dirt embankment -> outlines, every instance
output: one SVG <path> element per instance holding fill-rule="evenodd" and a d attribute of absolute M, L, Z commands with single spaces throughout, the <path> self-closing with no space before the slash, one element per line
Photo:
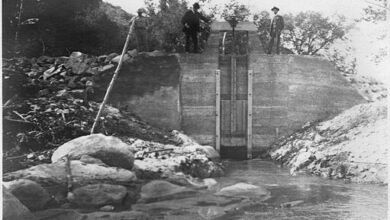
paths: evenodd
<path fill-rule="evenodd" d="M 343 179 L 348 182 L 381 183 L 387 183 L 387 165 L 388 145 L 387 113 L 386 98 L 385 100 L 355 106 L 349 109 L 332 119 L 324 122 L 306 125 L 299 131 L 287 137 L 283 138 L 278 142 L 274 144 L 269 152 L 271 158 L 283 164 L 291 167 L 291 172 L 294 176 L 298 171 L 307 171 L 313 174 L 325 177 L 337 179 Z"/>

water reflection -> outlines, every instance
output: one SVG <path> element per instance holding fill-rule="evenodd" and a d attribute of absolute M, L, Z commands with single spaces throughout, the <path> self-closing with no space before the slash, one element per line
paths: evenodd
<path fill-rule="evenodd" d="M 242 216 L 235 216 L 231 219 L 315 219 L 387 219 L 387 186 L 358 184 L 346 184 L 340 181 L 330 180 L 306 175 L 290 176 L 288 170 L 280 167 L 271 162 L 256 160 L 251 161 L 233 162 L 226 162 L 227 171 L 227 176 L 219 179 L 218 182 L 242 182 L 246 180 L 249 183 L 266 186 L 271 192 L 271 198 L 265 201 L 271 208 L 264 212 L 264 210 L 252 210 L 252 212 L 247 212 Z M 300 200 L 304 201 L 299 206 L 288 208 L 281 208 L 281 204 Z"/>
<path fill-rule="evenodd" d="M 151 204 L 144 207 L 158 219 L 189 219 L 198 219 L 235 220 L 242 219 L 246 220 L 269 219 L 290 219 L 294 220 L 311 219 L 353 220 L 357 219 L 368 220 L 378 219 L 382 220 L 387 218 L 387 186 L 373 185 L 352 184 L 305 175 L 290 176 L 288 170 L 270 162 L 258 160 L 249 161 L 226 161 L 226 176 L 216 179 L 219 183 L 210 191 L 200 191 L 196 197 L 161 202 L 161 204 Z M 217 191 L 226 186 L 230 186 L 237 183 L 246 183 L 255 185 L 270 191 L 271 197 L 265 200 L 255 196 L 256 192 L 246 198 L 227 198 L 214 195 Z M 164 210 L 163 207 L 172 210 Z"/>

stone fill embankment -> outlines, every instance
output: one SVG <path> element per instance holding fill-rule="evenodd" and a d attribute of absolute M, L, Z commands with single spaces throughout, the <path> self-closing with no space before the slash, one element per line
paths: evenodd
<path fill-rule="evenodd" d="M 338 179 L 343 179 L 347 181 L 370 183 L 387 183 L 387 164 L 388 150 L 387 107 L 385 100 L 372 103 L 364 104 L 355 106 L 345 111 L 332 119 L 315 124 L 308 124 L 299 131 L 278 141 L 272 147 L 269 153 L 272 159 L 291 167 L 291 173 L 296 174 L 297 172 L 306 170 L 313 174 L 329 178 Z"/>

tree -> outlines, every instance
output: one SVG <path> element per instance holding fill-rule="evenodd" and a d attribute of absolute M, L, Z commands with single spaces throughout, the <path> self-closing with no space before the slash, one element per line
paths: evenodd
<path fill-rule="evenodd" d="M 151 37 L 149 40 L 152 48 L 156 49 L 160 49 L 162 48 L 168 51 L 175 51 L 182 43 L 182 33 L 181 16 L 186 12 L 187 8 L 187 2 L 179 0 L 160 0 L 158 6 L 151 0 L 146 0 L 145 3 L 147 6 L 148 14 L 150 17 L 150 23 L 149 32 Z"/>
<path fill-rule="evenodd" d="M 226 3 L 222 12 L 222 15 L 221 15 L 225 20 L 230 21 L 231 19 L 231 17 L 235 17 L 236 21 L 238 22 L 247 21 L 250 13 L 250 11 L 247 6 L 244 5 L 239 3 L 237 0 L 230 0 L 230 2 Z"/>
<path fill-rule="evenodd" d="M 333 20 L 327 17 L 323 17 L 320 13 L 308 11 L 310 12 L 302 12 L 296 15 L 288 14 L 284 16 L 285 22 L 285 29 L 282 36 L 283 40 L 283 45 L 297 54 L 308 55 L 315 55 L 323 49 L 327 49 L 332 43 L 339 39 L 343 39 L 350 26 L 345 25 L 345 18 L 340 16 Z"/>
<path fill-rule="evenodd" d="M 375 23 L 379 21 L 385 21 L 386 19 L 386 15 L 387 11 L 385 10 L 390 10 L 388 7 L 387 2 L 387 0 L 374 0 L 374 2 L 369 2 L 369 6 L 368 6 L 362 10 L 364 10 L 364 16 L 359 20 L 363 20 Z"/>
<path fill-rule="evenodd" d="M 257 26 L 258 30 L 258 34 L 262 45 L 265 52 L 268 48 L 268 43 L 270 39 L 270 28 L 271 22 L 270 13 L 266 11 L 262 11 L 258 14 L 255 14 L 253 17 L 254 24 Z"/>
<path fill-rule="evenodd" d="M 145 4 L 150 17 L 151 23 L 149 31 L 151 37 L 150 42 L 151 48 L 156 49 L 162 49 L 166 51 L 175 52 L 179 52 L 184 51 L 184 35 L 182 29 L 181 19 L 187 10 L 189 10 L 187 1 L 183 0 L 160 0 L 157 5 L 153 0 L 145 0 Z M 207 39 L 210 31 L 210 27 L 204 24 L 201 28 L 200 46 L 202 46 L 202 42 Z M 206 14 L 203 12 L 204 16 L 210 19 L 214 17 L 210 14 Z"/>

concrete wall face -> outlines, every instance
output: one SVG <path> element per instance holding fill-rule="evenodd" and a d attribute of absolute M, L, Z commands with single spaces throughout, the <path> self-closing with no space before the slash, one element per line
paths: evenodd
<path fill-rule="evenodd" d="M 305 123 L 323 119 L 331 117 L 352 106 L 363 102 L 363 99 L 334 68 L 328 61 L 319 58 L 298 56 L 294 55 L 281 55 L 273 56 L 260 55 L 251 59 L 250 68 L 254 70 L 253 94 L 253 146 L 258 149 L 267 147 L 280 136 L 286 135 L 301 127 Z"/>
<path fill-rule="evenodd" d="M 137 57 L 135 61 L 124 65 L 110 98 L 110 102 L 117 106 L 126 106 L 144 120 L 157 127 L 181 130 L 202 144 L 215 145 L 216 123 L 216 79 L 215 72 L 218 68 L 218 49 L 221 33 L 211 33 L 206 51 L 202 54 L 164 55 L 156 56 L 146 55 Z M 249 32 L 249 46 L 250 50 L 248 70 L 253 70 L 253 128 L 253 152 L 260 151 L 267 147 L 279 137 L 288 134 L 301 127 L 307 122 L 319 120 L 334 116 L 342 111 L 365 101 L 333 67 L 331 63 L 320 58 L 291 55 L 278 55 L 268 56 L 263 54 L 263 50 L 256 34 Z M 100 94 L 105 91 L 106 86 L 111 78 L 109 73 L 106 78 L 102 79 Z"/>
<path fill-rule="evenodd" d="M 177 55 L 167 54 L 159 54 L 149 53 L 137 56 L 133 62 L 124 64 L 115 84 L 109 100 L 114 106 L 125 107 L 139 116 L 153 126 L 159 127 L 170 130 L 175 129 L 180 130 L 180 104 L 179 100 L 180 82 L 180 70 L 179 59 Z M 98 83 L 100 88 L 97 92 L 97 97 L 103 97 L 106 88 L 111 79 L 112 74 L 107 74 Z"/>
<path fill-rule="evenodd" d="M 218 68 L 218 56 L 219 34 L 211 34 L 208 41 L 207 50 L 200 54 L 184 54 L 180 57 L 181 73 L 181 88 L 180 92 L 181 114 L 181 130 L 188 134 L 200 143 L 202 144 L 215 145 L 215 140 L 216 120 L 215 116 L 216 104 L 216 81 L 215 72 Z"/>

